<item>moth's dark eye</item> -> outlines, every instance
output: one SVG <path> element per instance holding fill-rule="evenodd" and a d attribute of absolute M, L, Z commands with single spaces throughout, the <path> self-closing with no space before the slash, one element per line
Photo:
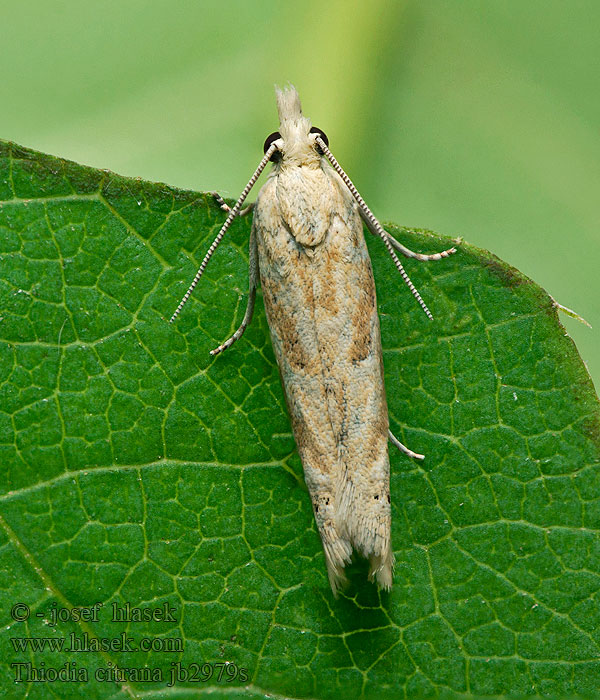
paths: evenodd
<path fill-rule="evenodd" d="M 265 154 L 273 142 L 281 138 L 280 132 L 274 132 L 268 136 L 264 143 L 263 149 Z M 272 161 L 277 161 L 281 158 L 281 154 L 277 149 L 272 155 L 270 159 Z"/>
<path fill-rule="evenodd" d="M 328 148 L 329 144 L 328 138 L 324 132 L 319 128 L 315 127 L 311 127 L 310 132 L 311 133 L 318 133 L 321 138 L 325 143 Z M 323 152 L 321 148 L 317 145 L 317 152 L 321 155 L 323 155 Z"/>

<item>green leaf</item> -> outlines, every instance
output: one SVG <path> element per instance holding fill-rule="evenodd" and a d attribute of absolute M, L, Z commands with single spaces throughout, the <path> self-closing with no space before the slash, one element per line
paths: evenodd
<path fill-rule="evenodd" d="M 208 353 L 236 328 L 246 307 L 248 219 L 236 221 L 176 324 L 166 323 L 225 217 L 210 196 L 112 175 L 1 142 L 0 147 L 0 624 L 0 687 L 10 688 L 11 697 L 168 697 L 173 662 L 181 662 L 176 688 L 213 689 L 218 697 L 277 695 L 324 698 L 580 694 L 600 691 L 600 491 L 598 403 L 589 376 L 545 291 L 489 253 L 461 243 L 457 255 L 437 263 L 406 262 L 407 270 L 437 319 L 430 323 L 402 283 L 380 242 L 368 236 L 378 290 L 391 428 L 404 442 L 427 457 L 422 464 L 391 452 L 395 582 L 391 594 L 381 594 L 367 581 L 364 561 L 352 564 L 348 592 L 335 601 L 328 586 L 322 553 L 291 432 L 261 304 L 250 329 L 232 349 L 214 359 Z M 183 651 L 68 651 L 70 634 L 91 639 L 147 638 L 162 645 L 181 642 Z M 89 676 L 89 682 L 14 683 L 16 662 L 61 669 L 67 663 Z M 173 610 L 174 621 L 112 621 L 111 604 Z M 225 663 L 247 669 L 248 679 L 217 680 L 218 666 L 208 681 L 184 676 L 194 665 Z M 448 247 L 449 238 L 390 227 L 405 244 L 426 252 Z M 52 607 L 89 606 L 103 602 L 97 620 L 51 622 Z M 19 651 L 15 638 L 66 639 L 64 650 Z M 14 604 L 29 605 L 30 619 L 15 621 Z M 116 665 L 125 680 L 94 679 Z M 144 667 L 162 675 L 161 682 L 139 679 Z"/>

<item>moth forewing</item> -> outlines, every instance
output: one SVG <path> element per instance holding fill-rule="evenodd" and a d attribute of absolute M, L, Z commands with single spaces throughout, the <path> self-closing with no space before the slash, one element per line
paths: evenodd
<path fill-rule="evenodd" d="M 427 256 L 409 251 L 385 232 L 329 150 L 326 136 L 302 114 L 298 93 L 292 87 L 277 91 L 280 130 L 267 137 L 264 157 L 233 209 L 223 205 L 229 215 L 171 320 L 177 316 L 249 191 L 269 160 L 275 164 L 255 203 L 250 244 L 250 280 L 248 306 L 241 327 L 212 354 L 222 351 L 240 337 L 251 320 L 258 275 L 262 286 L 265 309 L 292 426 L 325 555 L 329 579 L 334 595 L 345 582 L 344 569 L 355 550 L 370 560 L 370 575 L 384 590 L 392 586 L 393 564 L 389 478 L 388 436 L 406 454 L 421 459 L 389 433 L 379 322 L 373 273 L 363 235 L 362 216 L 371 231 L 382 238 L 399 271 L 426 312 L 431 315 L 392 249 L 423 260 L 436 260 L 448 256 L 454 249 Z"/>
<path fill-rule="evenodd" d="M 256 201 L 253 225 L 258 244 L 260 277 L 266 313 L 293 429 L 324 548 L 331 587 L 335 592 L 344 581 L 343 568 L 350 560 L 353 547 L 370 559 L 372 572 L 383 587 L 391 586 L 392 557 L 390 541 L 389 463 L 387 449 L 388 419 L 383 379 L 381 347 L 374 282 L 357 206 L 347 190 L 329 169 L 320 168 L 302 179 L 302 186 L 296 189 L 297 207 L 293 211 L 280 205 L 277 192 L 289 190 L 298 173 L 282 166 L 263 188 Z M 308 249 L 295 238 L 292 232 L 299 229 L 320 241 Z M 327 215 L 309 204 L 326 192 Z"/>

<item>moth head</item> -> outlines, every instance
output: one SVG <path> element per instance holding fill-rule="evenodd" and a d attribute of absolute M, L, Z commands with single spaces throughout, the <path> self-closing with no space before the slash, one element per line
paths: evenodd
<path fill-rule="evenodd" d="M 316 140 L 318 136 L 328 145 L 327 138 L 322 130 L 312 126 L 310 119 L 303 115 L 300 100 L 297 92 L 292 85 L 282 89 L 276 88 L 277 103 L 280 123 L 279 131 L 271 133 L 265 141 L 264 148 L 265 153 L 272 144 L 276 145 L 277 149 L 270 159 L 281 167 L 288 165 L 293 166 L 307 166 L 320 167 L 320 160 L 323 152 Z"/>
<path fill-rule="evenodd" d="M 263 152 L 266 153 L 272 144 L 276 142 L 278 147 L 273 153 L 270 160 L 275 163 L 279 163 L 285 150 L 285 142 L 282 137 L 280 132 L 277 131 L 270 134 L 265 140 L 263 147 Z M 326 146 L 329 146 L 329 141 L 327 135 L 319 127 L 311 127 L 309 131 L 309 141 L 313 140 L 313 149 L 320 155 L 318 156 L 324 155 L 321 146 L 317 143 L 316 138 L 319 137 L 323 140 Z"/>

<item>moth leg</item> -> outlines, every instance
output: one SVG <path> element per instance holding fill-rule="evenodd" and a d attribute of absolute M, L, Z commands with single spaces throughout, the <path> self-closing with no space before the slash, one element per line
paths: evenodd
<path fill-rule="evenodd" d="M 423 254 L 415 252 L 406 247 L 394 238 L 391 234 L 387 233 L 387 235 L 392 246 L 400 253 L 409 258 L 414 258 L 423 261 L 436 261 L 448 257 L 457 251 L 456 247 L 451 248 L 434 254 Z M 380 239 L 380 234 L 372 223 L 363 213 L 361 208 L 360 212 L 364 222 L 371 233 Z"/>
<path fill-rule="evenodd" d="M 422 460 L 426 457 L 422 454 L 416 453 L 411 450 L 398 440 L 393 434 L 390 429 L 388 432 L 388 436 L 391 443 L 403 453 L 413 458 Z"/>
<path fill-rule="evenodd" d="M 237 340 L 241 337 L 251 321 L 254 309 L 258 279 L 258 253 L 256 237 L 253 227 L 250 234 L 249 253 L 249 293 L 246 311 L 244 317 L 240 326 L 231 337 L 218 347 L 210 351 L 210 355 L 216 355 L 228 348 Z"/>
<path fill-rule="evenodd" d="M 231 210 L 231 208 L 217 192 L 215 191 L 210 193 L 216 200 L 219 205 L 225 212 L 229 213 Z M 241 217 L 246 215 L 253 210 L 255 202 L 252 202 L 244 208 L 239 212 L 239 216 Z"/>

